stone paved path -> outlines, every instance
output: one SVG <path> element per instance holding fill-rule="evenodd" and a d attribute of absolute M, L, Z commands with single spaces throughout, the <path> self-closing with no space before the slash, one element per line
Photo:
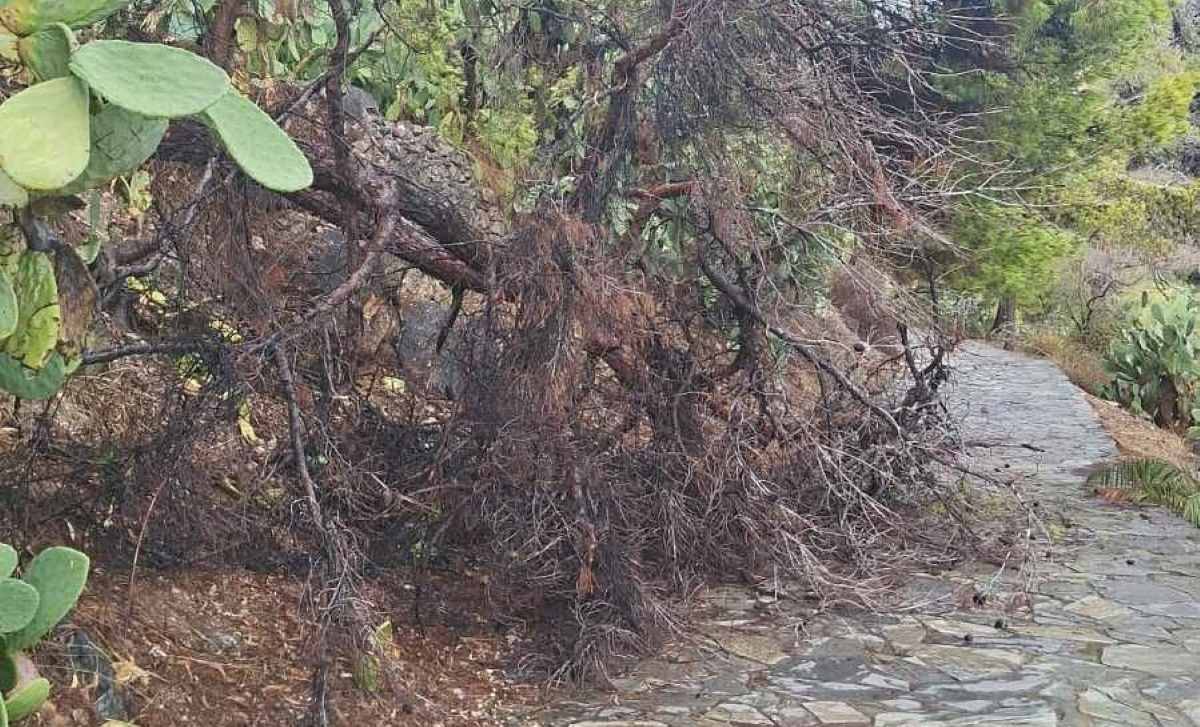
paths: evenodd
<path fill-rule="evenodd" d="M 765 597 L 730 588 L 710 595 L 719 615 L 700 624 L 708 643 L 676 646 L 617 681 L 618 694 L 587 694 L 525 718 L 520 724 L 586 727 L 727 727 L 731 725 L 921 727 L 1200 726 L 1200 531 L 1166 512 L 1108 505 L 1089 496 L 1083 482 L 1087 466 L 1114 456 L 1116 450 L 1087 403 L 1051 363 L 971 343 L 955 357 L 959 373 L 950 397 L 976 467 L 1030 476 L 1020 490 L 1044 512 L 1052 547 L 1039 537 L 1037 580 L 989 565 L 966 566 L 949 575 L 916 577 L 907 590 L 923 604 L 888 615 L 826 614 L 811 619 Z M 982 608 L 960 594 L 988 593 Z"/>

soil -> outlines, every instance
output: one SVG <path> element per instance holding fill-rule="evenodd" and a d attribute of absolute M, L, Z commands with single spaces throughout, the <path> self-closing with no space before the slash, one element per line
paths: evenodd
<path fill-rule="evenodd" d="M 109 654 L 120 687 L 130 705 L 129 718 L 140 727 L 280 725 L 300 725 L 310 705 L 315 659 L 310 647 L 312 617 L 302 609 L 304 580 L 288 576 L 231 571 L 138 572 L 131 591 L 129 573 L 95 571 L 86 593 L 66 626 L 34 655 L 42 671 L 55 683 L 51 705 L 25 724 L 61 727 L 102 724 L 94 709 L 93 681 L 71 670 L 65 649 L 69 635 L 80 629 Z M 460 574 L 431 578 L 423 590 L 422 627 L 413 619 L 413 587 L 404 573 L 394 571 L 363 588 L 374 609 L 392 622 L 394 638 L 387 644 L 377 691 L 373 694 L 355 685 L 353 665 L 347 659 L 335 660 L 329 669 L 327 702 L 332 723 L 359 726 L 476 726 L 503 724 L 515 707 L 535 701 L 538 690 L 506 681 L 502 670 L 510 649 L 508 639 L 489 624 L 478 584 Z"/>

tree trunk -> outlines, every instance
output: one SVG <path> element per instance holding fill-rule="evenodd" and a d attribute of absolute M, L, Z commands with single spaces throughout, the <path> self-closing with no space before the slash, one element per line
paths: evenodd
<path fill-rule="evenodd" d="M 993 323 L 991 329 L 991 333 L 1004 333 L 1010 331 L 1015 324 L 1016 310 L 1016 302 L 1014 297 L 1010 296 L 1004 296 L 999 301 Z"/>

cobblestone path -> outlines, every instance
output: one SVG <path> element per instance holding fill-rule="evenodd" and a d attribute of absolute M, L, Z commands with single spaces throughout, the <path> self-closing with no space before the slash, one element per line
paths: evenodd
<path fill-rule="evenodd" d="M 1165 511 L 1109 505 L 1089 495 L 1084 483 L 1087 467 L 1117 454 L 1087 402 L 1052 363 L 972 343 L 956 354 L 957 378 L 949 396 L 977 468 L 1029 475 L 1021 491 L 1041 508 L 1055 545 L 1040 555 L 1037 577 L 1031 586 L 1018 575 L 983 563 L 938 576 L 919 576 L 906 586 L 912 601 L 924 604 L 886 615 L 826 614 L 807 620 L 768 598 L 737 589 L 715 591 L 708 600 L 719 615 L 698 624 L 707 644 L 674 646 L 618 681 L 618 694 L 587 694 L 526 717 L 520 724 L 586 727 L 727 727 L 731 725 L 921 727 L 1200 726 L 1200 531 Z M 975 591 L 990 594 L 982 607 L 960 596 Z M 1031 608 L 1012 610 L 1013 599 L 1028 591 Z"/>

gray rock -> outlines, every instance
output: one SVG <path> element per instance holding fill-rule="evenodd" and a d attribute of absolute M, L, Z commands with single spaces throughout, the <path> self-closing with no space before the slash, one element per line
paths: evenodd
<path fill-rule="evenodd" d="M 79 676 L 81 682 L 94 688 L 94 700 L 93 705 L 97 715 L 103 720 L 130 720 L 126 696 L 117 683 L 111 660 L 97 644 L 81 629 L 71 633 L 67 650 L 71 666 Z"/>
<path fill-rule="evenodd" d="M 1152 647 L 1137 645 L 1119 644 L 1104 648 L 1102 662 L 1106 665 L 1140 671 L 1162 677 L 1177 676 L 1192 676 L 1200 674 L 1200 655 L 1176 648 L 1166 647 Z"/>

